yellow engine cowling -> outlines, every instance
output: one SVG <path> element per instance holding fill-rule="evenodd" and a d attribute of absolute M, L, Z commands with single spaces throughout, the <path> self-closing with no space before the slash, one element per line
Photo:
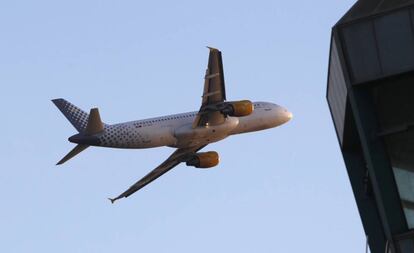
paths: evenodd
<path fill-rule="evenodd" d="M 193 166 L 197 168 L 210 168 L 216 166 L 219 162 L 219 156 L 217 152 L 213 151 L 208 151 L 210 152 L 203 152 L 197 153 L 186 162 L 187 167 L 188 166 Z"/>
<path fill-rule="evenodd" d="M 247 100 L 240 100 L 242 101 L 227 102 L 227 103 L 229 107 L 225 109 L 227 110 L 225 112 L 230 116 L 242 117 L 245 116 L 249 115 L 253 112 L 254 108 L 253 104 L 251 101 Z"/>

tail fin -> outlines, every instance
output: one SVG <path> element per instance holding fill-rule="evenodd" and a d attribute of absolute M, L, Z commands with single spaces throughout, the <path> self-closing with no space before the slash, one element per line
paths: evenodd
<path fill-rule="evenodd" d="M 91 135 L 99 133 L 103 131 L 104 129 L 104 125 L 101 120 L 98 108 L 92 108 L 90 111 L 90 112 L 85 130 L 85 132 L 84 130 L 85 135 Z"/>
<path fill-rule="evenodd" d="M 101 120 L 99 112 L 97 108 L 90 109 L 90 114 L 86 113 L 77 107 L 62 98 L 51 100 L 58 108 L 77 130 L 80 133 L 69 138 L 70 142 L 81 143 L 74 148 L 64 157 L 56 164 L 58 165 L 62 164 L 75 156 L 87 148 L 91 145 L 96 145 L 89 139 L 96 137 L 93 135 L 100 133 L 104 131 L 105 125 Z"/>
<path fill-rule="evenodd" d="M 57 99 L 53 99 L 52 101 L 64 115 L 77 130 L 77 131 L 81 133 L 85 132 L 85 131 L 87 124 L 89 115 L 85 112 L 69 102 L 61 98 Z"/>
<path fill-rule="evenodd" d="M 83 144 L 79 144 L 74 148 L 64 157 L 55 165 L 59 165 L 62 164 L 75 156 L 90 146 L 88 145 Z"/>

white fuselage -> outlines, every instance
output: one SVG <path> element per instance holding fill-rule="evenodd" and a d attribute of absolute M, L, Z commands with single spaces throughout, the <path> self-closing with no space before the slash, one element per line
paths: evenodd
<path fill-rule="evenodd" d="M 167 116 L 134 121 L 111 125 L 105 125 L 105 131 L 99 136 L 100 144 L 99 146 L 117 148 L 135 148 L 135 149 L 167 146 L 181 148 L 204 145 L 221 140 L 231 135 L 262 130 L 278 126 L 290 120 L 292 116 L 290 112 L 278 105 L 266 102 L 254 102 L 254 112 L 248 116 L 240 117 L 227 117 L 224 123 L 212 126 L 210 125 L 193 128 L 192 125 L 198 112 L 191 112 L 171 115 Z"/>

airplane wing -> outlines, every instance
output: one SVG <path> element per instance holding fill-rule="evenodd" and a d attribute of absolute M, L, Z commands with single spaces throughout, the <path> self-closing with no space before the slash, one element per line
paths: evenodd
<path fill-rule="evenodd" d="M 145 186 L 164 174 L 176 166 L 180 163 L 184 161 L 185 157 L 189 155 L 198 151 L 207 145 L 202 145 L 204 146 L 200 146 L 188 148 L 182 148 L 178 149 L 171 155 L 161 164 L 133 185 L 127 190 L 115 198 L 108 198 L 113 204 L 117 200 L 125 197 L 126 198 L 128 197 Z"/>
<path fill-rule="evenodd" d="M 202 104 L 198 114 L 195 119 L 193 123 L 193 128 L 200 126 L 211 125 L 215 125 L 223 123 L 225 119 L 225 115 L 218 111 L 213 109 L 211 109 L 213 105 L 224 102 L 226 98 L 224 76 L 222 60 L 221 52 L 217 49 L 208 47 L 210 51 L 209 54 L 208 67 L 206 71 L 204 89 L 202 97 Z"/>

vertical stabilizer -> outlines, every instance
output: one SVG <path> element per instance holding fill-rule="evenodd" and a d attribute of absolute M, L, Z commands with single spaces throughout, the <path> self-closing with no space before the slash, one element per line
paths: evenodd
<path fill-rule="evenodd" d="M 103 131 L 104 129 L 104 125 L 101 120 L 98 108 L 93 108 L 92 110 L 91 108 L 85 131 L 85 135 L 91 135 L 99 133 Z"/>
<path fill-rule="evenodd" d="M 90 114 L 88 114 L 72 104 L 67 101 L 63 99 L 59 98 L 60 99 L 53 99 L 52 101 L 70 122 L 74 127 L 78 130 L 79 134 L 74 135 L 69 138 L 69 141 L 79 144 L 64 157 L 56 164 L 59 165 L 64 163 L 78 154 L 87 148 L 91 145 L 99 145 L 99 137 L 95 135 L 101 133 L 105 130 L 105 124 L 101 120 L 99 112 L 97 108 L 90 109 Z"/>

